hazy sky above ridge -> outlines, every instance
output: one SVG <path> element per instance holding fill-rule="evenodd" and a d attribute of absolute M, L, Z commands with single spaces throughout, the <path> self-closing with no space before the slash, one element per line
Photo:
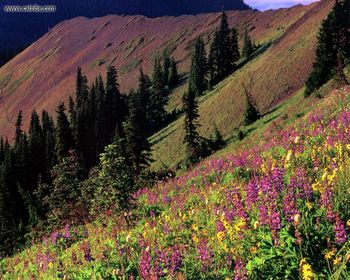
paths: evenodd
<path fill-rule="evenodd" d="M 299 4 L 303 4 L 305 5 L 314 2 L 319 1 L 317 0 L 245 0 L 245 4 L 246 3 L 256 9 L 263 11 L 263 10 L 274 9 L 293 6 Z"/>

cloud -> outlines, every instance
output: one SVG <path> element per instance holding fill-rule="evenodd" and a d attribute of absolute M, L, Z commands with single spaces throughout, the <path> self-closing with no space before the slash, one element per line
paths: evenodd
<path fill-rule="evenodd" d="M 319 1 L 317 0 L 245 0 L 245 2 L 254 8 L 261 10 L 275 9 L 285 7 L 290 7 L 298 4 L 302 4 L 306 5 L 316 1 Z"/>

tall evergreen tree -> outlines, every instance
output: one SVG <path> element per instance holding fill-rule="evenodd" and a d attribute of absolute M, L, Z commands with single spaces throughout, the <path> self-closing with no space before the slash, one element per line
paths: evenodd
<path fill-rule="evenodd" d="M 147 132 L 143 124 L 146 117 L 146 113 L 143 106 L 141 96 L 138 92 L 131 92 L 129 95 L 129 110 L 130 114 L 125 124 L 125 132 L 127 143 L 126 149 L 131 163 L 136 173 L 140 173 L 143 169 L 149 165 L 150 147 L 147 137 Z"/>
<path fill-rule="evenodd" d="M 67 116 L 65 112 L 65 106 L 63 102 L 60 102 L 56 111 L 57 115 L 56 134 L 56 140 L 55 147 L 56 153 L 58 160 L 61 160 L 69 155 L 69 151 L 73 149 L 74 147 L 74 140 L 70 126 Z"/>
<path fill-rule="evenodd" d="M 165 51 L 163 55 L 163 82 L 164 86 L 169 86 L 169 78 L 171 62 L 168 52 L 169 51 Z"/>
<path fill-rule="evenodd" d="M 206 90 L 207 86 L 207 81 L 206 79 L 208 67 L 207 69 L 207 62 L 205 48 L 203 40 L 201 38 L 197 38 L 194 48 L 194 52 L 192 56 L 191 63 L 191 67 L 189 75 L 189 86 L 191 89 L 191 93 L 192 91 L 198 96 L 200 95 Z"/>
<path fill-rule="evenodd" d="M 105 103 L 106 109 L 105 107 L 106 121 L 106 135 L 110 144 L 112 140 L 115 132 L 116 125 L 121 125 L 126 118 L 128 112 L 127 105 L 125 100 L 122 96 L 119 90 L 119 85 L 117 81 L 117 72 L 115 66 L 109 66 L 107 69 L 107 79 L 106 88 Z"/>
<path fill-rule="evenodd" d="M 140 69 L 140 74 L 139 78 L 138 91 L 137 91 L 140 97 L 145 113 L 144 127 L 147 135 L 150 135 L 152 126 L 151 125 L 151 120 L 152 116 L 150 115 L 151 105 L 152 84 L 152 83 L 149 77 L 143 73 L 142 69 Z"/>
<path fill-rule="evenodd" d="M 337 0 L 333 9 L 329 14 L 326 20 L 324 20 L 319 31 L 318 38 L 318 43 L 316 53 L 316 57 L 313 70 L 310 75 L 306 83 L 305 97 L 307 97 L 314 91 L 319 88 L 325 83 L 335 76 L 340 84 L 341 85 L 347 82 L 343 71 L 346 63 L 348 63 L 350 55 L 350 25 L 349 16 L 350 10 L 349 5 L 349 0 L 341 1 Z"/>
<path fill-rule="evenodd" d="M 97 152 L 98 154 L 104 151 L 104 147 L 108 144 L 108 139 L 106 125 L 107 112 L 106 114 L 107 107 L 106 102 L 105 89 L 103 81 L 101 75 L 99 75 L 95 82 L 96 86 L 96 101 L 97 105 L 96 112 L 96 119 L 95 126 L 96 140 Z"/>
<path fill-rule="evenodd" d="M 232 47 L 231 36 L 228 24 L 227 17 L 226 13 L 223 10 L 221 17 L 220 27 L 218 33 L 218 75 L 220 80 L 227 76 L 233 69 L 234 64 Z"/>
<path fill-rule="evenodd" d="M 37 184 L 39 175 L 45 174 L 45 144 L 43 136 L 43 131 L 40 123 L 40 119 L 36 111 L 33 111 L 31 117 L 30 125 L 29 130 L 29 150 L 30 156 L 29 163 L 31 182 L 27 182 L 31 185 L 33 191 L 35 189 Z"/>
<path fill-rule="evenodd" d="M 177 64 L 174 57 L 172 57 L 170 63 L 170 67 L 168 83 L 170 88 L 174 88 L 179 82 L 179 76 L 177 68 Z"/>
<path fill-rule="evenodd" d="M 255 48 L 250 36 L 249 35 L 248 31 L 246 30 L 244 34 L 243 43 L 242 56 L 246 58 L 247 58 L 254 53 L 255 49 Z"/>
<path fill-rule="evenodd" d="M 219 80 L 219 35 L 218 31 L 215 31 L 214 36 L 211 43 L 210 48 L 208 60 L 209 79 L 210 87 L 211 87 L 216 84 Z"/>
<path fill-rule="evenodd" d="M 234 68 L 236 63 L 240 58 L 239 43 L 238 35 L 238 31 L 234 28 L 232 28 L 231 31 L 231 53 L 233 65 Z"/>
<path fill-rule="evenodd" d="M 184 141 L 186 145 L 189 160 L 193 162 L 197 161 L 200 157 L 200 138 L 197 129 L 199 127 L 198 120 L 199 116 L 198 111 L 198 106 L 196 98 L 196 94 L 190 86 L 189 89 L 184 95 L 183 98 L 183 110 L 185 114 L 185 136 Z"/>
<path fill-rule="evenodd" d="M 44 145 L 45 165 L 44 163 L 45 168 L 45 172 L 42 176 L 42 182 L 47 183 L 50 181 L 50 172 L 52 168 L 57 162 L 57 160 L 55 152 L 55 131 L 54 122 L 47 111 L 43 110 L 42 113 L 41 122 L 42 130 Z"/>
<path fill-rule="evenodd" d="M 167 115 L 166 108 L 165 108 L 168 102 L 168 95 L 166 90 L 164 87 L 163 76 L 163 72 L 162 67 L 159 60 L 156 60 L 155 63 L 152 78 L 152 89 L 150 99 L 150 108 L 149 113 L 150 117 L 150 121 L 153 129 L 157 129 L 165 122 Z"/>

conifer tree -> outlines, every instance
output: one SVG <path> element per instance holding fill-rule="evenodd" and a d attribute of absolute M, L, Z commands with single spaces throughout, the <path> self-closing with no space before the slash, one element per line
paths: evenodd
<path fill-rule="evenodd" d="M 239 42 L 238 37 L 238 31 L 234 28 L 232 28 L 231 31 L 231 53 L 233 65 L 233 67 L 235 67 L 235 63 L 240 59 Z"/>
<path fill-rule="evenodd" d="M 63 102 L 60 102 L 56 111 L 57 115 L 56 134 L 56 141 L 55 145 L 56 153 L 58 160 L 61 160 L 66 157 L 71 153 L 68 152 L 74 148 L 74 141 L 72 133 L 69 122 L 67 116 L 65 112 L 65 106 Z"/>
<path fill-rule="evenodd" d="M 329 14 L 326 20 L 324 20 L 319 31 L 318 38 L 318 42 L 314 67 L 306 83 L 305 97 L 307 97 L 314 91 L 319 88 L 325 83 L 335 76 L 337 79 L 340 86 L 347 82 L 343 71 L 346 63 L 349 62 L 350 37 L 349 4 L 350 0 L 341 1 L 337 0 L 333 9 Z"/>
<path fill-rule="evenodd" d="M 200 137 L 197 131 L 198 126 L 199 128 L 198 120 L 199 116 L 198 111 L 198 106 L 196 98 L 196 94 L 190 86 L 188 90 L 183 97 L 183 110 L 185 114 L 185 136 L 184 141 L 186 145 L 189 161 L 193 162 L 197 161 L 200 157 Z"/>
<path fill-rule="evenodd" d="M 152 125 L 152 129 L 156 129 L 160 127 L 165 122 L 167 115 L 166 109 L 165 108 L 168 102 L 168 95 L 164 87 L 163 76 L 163 72 L 162 67 L 158 59 L 155 62 L 152 78 L 152 90 L 150 98 L 150 108 L 149 112 L 151 125 Z"/>
<path fill-rule="evenodd" d="M 126 150 L 133 168 L 138 175 L 143 169 L 149 165 L 150 147 L 147 137 L 147 133 L 143 124 L 146 117 L 146 114 L 142 103 L 140 94 L 136 92 L 131 92 L 129 95 L 129 110 L 130 114 L 125 124 L 125 132 L 127 143 Z"/>
<path fill-rule="evenodd" d="M 233 55 L 232 45 L 229 27 L 228 25 L 227 16 L 225 12 L 223 10 L 221 17 L 220 27 L 218 31 L 218 78 L 221 80 L 227 76 L 233 69 L 234 64 Z"/>
<path fill-rule="evenodd" d="M 214 86 L 219 80 L 219 53 L 219 34 L 216 30 L 210 46 L 210 50 L 208 60 L 209 77 L 210 87 Z"/>
<path fill-rule="evenodd" d="M 151 103 L 152 83 L 149 77 L 143 73 L 142 69 L 140 69 L 139 83 L 138 86 L 138 94 L 140 95 L 141 103 L 143 106 L 145 113 L 144 127 L 145 127 L 146 134 L 149 135 L 151 134 L 151 116 L 149 112 L 150 112 L 151 108 Z"/>
<path fill-rule="evenodd" d="M 117 81 L 117 72 L 115 66 L 109 66 L 107 69 L 107 78 L 105 100 L 105 108 L 106 130 L 107 140 L 110 144 L 113 138 L 115 130 L 117 124 L 121 125 L 126 118 L 128 112 L 127 105 L 119 90 L 119 85 Z"/>
<path fill-rule="evenodd" d="M 250 36 L 249 35 L 248 31 L 246 30 L 244 35 L 243 42 L 242 56 L 246 58 L 247 58 L 254 53 L 255 49 L 254 44 L 253 44 Z"/>
<path fill-rule="evenodd" d="M 172 57 L 170 63 L 170 67 L 169 78 L 168 83 L 170 88 L 174 88 L 179 82 L 179 76 L 177 68 L 177 64 L 174 57 Z"/>
<path fill-rule="evenodd" d="M 193 92 L 198 96 L 199 96 L 206 90 L 207 86 L 206 76 L 207 74 L 207 62 L 204 43 L 202 39 L 201 38 L 197 38 L 195 45 L 194 52 L 192 56 L 191 63 L 191 67 L 189 75 L 189 87 L 191 88 L 191 92 Z"/>
<path fill-rule="evenodd" d="M 252 81 L 250 81 L 249 88 L 243 83 L 243 86 L 244 92 L 246 99 L 246 108 L 244 116 L 244 121 L 245 125 L 249 125 L 253 123 L 260 118 L 260 114 L 258 109 L 251 95 L 251 87 Z"/>
<path fill-rule="evenodd" d="M 29 162 L 30 172 L 30 182 L 26 182 L 31 185 L 33 191 L 35 189 L 37 184 L 39 175 L 45 174 L 45 154 L 43 132 L 40 122 L 40 119 L 36 111 L 32 111 L 31 120 L 29 130 L 29 150 L 30 158 Z"/>
<path fill-rule="evenodd" d="M 53 120 L 49 115 L 48 111 L 43 110 L 42 113 L 41 122 L 44 145 L 45 165 L 44 163 L 45 169 L 46 169 L 44 174 L 42 174 L 42 182 L 47 183 L 50 181 L 50 172 L 52 168 L 57 162 L 57 160 L 55 152 L 55 129 Z"/>
<path fill-rule="evenodd" d="M 163 55 L 163 82 L 164 86 L 169 86 L 169 78 L 171 62 L 169 55 L 167 51 L 165 51 Z"/>
<path fill-rule="evenodd" d="M 99 75 L 99 76 L 96 80 L 96 101 L 97 105 L 96 112 L 96 120 L 95 125 L 96 141 L 97 151 L 98 155 L 99 153 L 103 152 L 105 146 L 108 144 L 108 140 L 106 126 L 106 116 L 107 118 L 106 109 L 107 109 L 105 91 L 104 84 L 101 75 Z"/>

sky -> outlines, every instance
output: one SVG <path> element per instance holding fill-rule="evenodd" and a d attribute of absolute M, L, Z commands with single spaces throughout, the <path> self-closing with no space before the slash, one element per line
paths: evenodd
<path fill-rule="evenodd" d="M 313 2 L 315 2 L 318 0 L 245 0 L 245 4 L 246 3 L 256 9 L 263 11 L 263 10 L 274 9 L 293 6 L 299 4 L 305 4 L 303 5 L 309 4 Z"/>

